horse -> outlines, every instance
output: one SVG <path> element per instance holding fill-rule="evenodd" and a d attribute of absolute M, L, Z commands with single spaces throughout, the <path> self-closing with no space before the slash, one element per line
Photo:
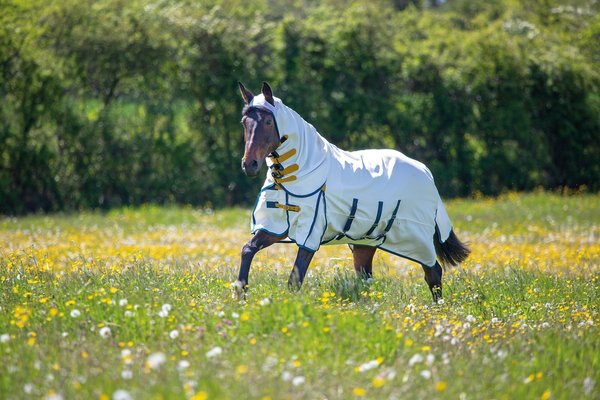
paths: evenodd
<path fill-rule="evenodd" d="M 455 266 L 464 261 L 470 253 L 469 247 L 456 236 L 429 169 L 425 165 L 394 150 L 363 150 L 351 152 L 342 150 L 327 141 L 314 127 L 274 95 L 269 83 L 263 82 L 260 94 L 256 96 L 238 81 L 239 89 L 244 103 L 242 118 L 245 145 L 241 168 L 248 177 L 256 177 L 265 161 L 268 167 L 267 176 L 257 198 L 251 217 L 252 238 L 242 247 L 239 274 L 235 286 L 238 296 L 245 296 L 248 287 L 249 271 L 253 258 L 258 251 L 285 240 L 295 243 L 299 249 L 287 284 L 291 290 L 299 290 L 314 254 L 322 244 L 347 244 L 352 251 L 354 268 L 358 276 L 365 279 L 371 278 L 374 253 L 380 249 L 413 261 L 421 265 L 435 303 L 442 299 L 442 266 Z"/>

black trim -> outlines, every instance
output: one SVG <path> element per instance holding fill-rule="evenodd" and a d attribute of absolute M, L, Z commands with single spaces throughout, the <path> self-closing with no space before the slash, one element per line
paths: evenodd
<path fill-rule="evenodd" d="M 369 230 L 365 235 L 365 237 L 368 237 L 376 228 L 380 221 L 383 207 L 383 201 L 379 201 L 378 204 L 378 208 L 377 215 L 375 221 L 372 226 Z"/>
<path fill-rule="evenodd" d="M 377 238 L 378 239 L 379 239 L 387 235 L 387 234 L 391 229 L 397 215 L 398 210 L 401 202 L 401 200 L 398 200 L 397 204 L 393 212 L 391 217 L 388 222 L 384 230 Z"/>

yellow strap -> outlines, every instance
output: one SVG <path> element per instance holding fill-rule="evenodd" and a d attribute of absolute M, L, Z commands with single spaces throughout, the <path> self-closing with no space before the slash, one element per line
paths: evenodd
<path fill-rule="evenodd" d="M 301 208 L 299 206 L 293 205 L 288 205 L 277 203 L 274 205 L 278 208 L 280 208 L 288 211 L 299 212 Z"/>
<path fill-rule="evenodd" d="M 277 163 L 279 164 L 287 160 L 296 154 L 296 152 L 297 152 L 295 148 L 292 148 L 291 150 L 277 157 L 271 156 L 269 156 L 273 162 L 273 163 Z"/>
<path fill-rule="evenodd" d="M 291 173 L 296 172 L 299 168 L 297 164 L 293 164 L 281 170 L 277 170 L 273 171 L 274 177 L 280 178 Z"/>
<path fill-rule="evenodd" d="M 277 184 L 289 182 L 294 181 L 298 178 L 294 175 L 291 175 L 291 176 L 280 178 L 273 177 L 274 180 Z"/>

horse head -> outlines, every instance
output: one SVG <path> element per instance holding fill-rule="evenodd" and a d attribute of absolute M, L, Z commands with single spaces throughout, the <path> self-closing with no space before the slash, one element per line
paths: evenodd
<path fill-rule="evenodd" d="M 267 155 L 273 152 L 280 145 L 280 139 L 274 115 L 272 111 L 267 108 L 253 105 L 253 101 L 254 95 L 242 83 L 238 82 L 240 92 L 245 103 L 241 122 L 244 128 L 244 137 L 245 147 L 241 165 L 243 170 L 246 175 L 252 177 L 258 174 Z M 261 91 L 265 101 L 275 108 L 275 103 L 271 87 L 265 82 L 263 82 Z"/>

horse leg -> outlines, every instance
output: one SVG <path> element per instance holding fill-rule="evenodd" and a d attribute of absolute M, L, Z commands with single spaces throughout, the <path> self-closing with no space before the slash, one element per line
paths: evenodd
<path fill-rule="evenodd" d="M 356 273 L 359 278 L 368 279 L 372 277 L 372 264 L 374 255 L 376 251 L 375 247 L 355 245 L 350 247 L 352 251 L 353 255 L 354 266 Z"/>
<path fill-rule="evenodd" d="M 241 252 L 241 261 L 238 279 L 236 283 L 236 289 L 238 293 L 238 297 L 241 297 L 247 289 L 250 266 L 254 256 L 258 251 L 271 245 L 283 239 L 283 236 L 278 236 L 267 233 L 263 231 L 257 231 L 255 235 L 251 238 L 249 242 L 244 245 Z"/>
<path fill-rule="evenodd" d="M 310 251 L 303 248 L 299 248 L 292 272 L 291 273 L 288 282 L 288 287 L 292 290 L 299 290 L 302 284 L 310 263 L 313 257 L 314 253 Z"/>
<path fill-rule="evenodd" d="M 433 267 L 429 267 L 423 264 L 421 264 L 425 274 L 425 279 L 432 293 L 434 302 L 438 303 L 437 302 L 442 299 L 442 269 L 439 263 L 437 261 Z"/>

